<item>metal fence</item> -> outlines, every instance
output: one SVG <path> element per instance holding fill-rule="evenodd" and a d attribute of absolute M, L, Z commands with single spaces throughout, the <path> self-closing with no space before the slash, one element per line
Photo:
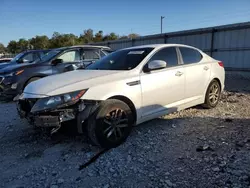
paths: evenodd
<path fill-rule="evenodd" d="M 0 54 L 0 58 L 13 58 L 18 54 Z"/>
<path fill-rule="evenodd" d="M 111 41 L 100 42 L 95 44 L 101 45 L 108 46 L 115 50 L 123 48 L 141 45 L 150 44 L 174 43 L 191 45 L 198 48 L 202 50 L 213 57 L 224 62 L 226 69 L 231 70 L 244 70 L 250 71 L 250 22 L 244 22 L 246 23 L 241 23 L 198 29 L 167 33 L 140 37 L 134 39 L 130 39 Z"/>

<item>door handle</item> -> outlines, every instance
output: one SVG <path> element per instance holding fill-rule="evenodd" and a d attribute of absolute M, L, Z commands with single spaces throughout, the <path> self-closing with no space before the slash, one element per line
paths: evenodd
<path fill-rule="evenodd" d="M 176 76 L 182 76 L 183 74 L 183 72 L 177 71 L 175 75 Z"/>
<path fill-rule="evenodd" d="M 204 65 L 204 69 L 205 71 L 209 70 L 209 67 L 205 66 Z"/>

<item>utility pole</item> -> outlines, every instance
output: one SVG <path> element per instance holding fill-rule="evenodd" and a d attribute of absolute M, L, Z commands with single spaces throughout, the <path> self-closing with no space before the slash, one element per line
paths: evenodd
<path fill-rule="evenodd" d="M 163 29 L 163 19 L 166 17 L 162 16 L 161 17 L 161 34 L 163 31 L 162 32 Z"/>

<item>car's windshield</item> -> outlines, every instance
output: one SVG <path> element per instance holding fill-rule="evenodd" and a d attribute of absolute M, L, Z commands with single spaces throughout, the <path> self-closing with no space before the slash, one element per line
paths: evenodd
<path fill-rule="evenodd" d="M 49 61 L 54 58 L 57 54 L 61 52 L 60 50 L 52 50 L 50 51 L 41 57 L 41 61 L 40 59 L 35 60 L 34 63 L 43 62 Z"/>
<path fill-rule="evenodd" d="M 112 53 L 104 57 L 98 61 L 88 66 L 86 69 L 95 70 L 130 70 L 134 68 L 139 65 L 142 60 L 154 49 L 152 48 L 138 48 L 136 49 L 130 49 L 120 50 Z"/>
<path fill-rule="evenodd" d="M 15 62 L 19 60 L 21 57 L 22 59 L 22 56 L 26 53 L 21 52 L 23 53 L 20 53 L 14 57 L 11 61 L 11 62 Z"/>

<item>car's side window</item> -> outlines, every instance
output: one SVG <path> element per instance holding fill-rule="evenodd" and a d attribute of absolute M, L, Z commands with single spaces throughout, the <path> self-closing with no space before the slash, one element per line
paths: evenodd
<path fill-rule="evenodd" d="M 33 54 L 33 61 L 36 61 L 34 60 L 39 59 L 39 54 L 37 52 Z"/>
<path fill-rule="evenodd" d="M 100 59 L 100 54 L 98 50 L 83 50 L 82 53 L 82 60 L 96 60 Z"/>
<path fill-rule="evenodd" d="M 166 62 L 167 63 L 167 67 L 171 67 L 179 65 L 178 64 L 178 59 L 176 49 L 175 47 L 169 47 L 162 49 L 154 54 L 149 61 L 149 62 L 155 60 L 162 60 Z"/>
<path fill-rule="evenodd" d="M 202 56 L 199 51 L 195 50 L 195 49 L 183 47 L 179 47 L 182 57 L 184 65 L 185 64 L 189 64 L 196 63 L 200 62 L 200 61 L 202 58 Z"/>
<path fill-rule="evenodd" d="M 34 57 L 33 53 L 29 53 L 27 54 L 21 58 L 24 63 L 26 63 L 31 62 L 35 60 Z"/>
<path fill-rule="evenodd" d="M 39 52 L 40 57 L 42 57 L 49 52 L 45 51 L 42 51 L 44 52 Z"/>
<path fill-rule="evenodd" d="M 78 50 L 73 50 L 75 51 L 69 51 L 63 54 L 56 59 L 62 59 L 63 63 L 67 63 L 80 61 L 80 54 Z"/>

